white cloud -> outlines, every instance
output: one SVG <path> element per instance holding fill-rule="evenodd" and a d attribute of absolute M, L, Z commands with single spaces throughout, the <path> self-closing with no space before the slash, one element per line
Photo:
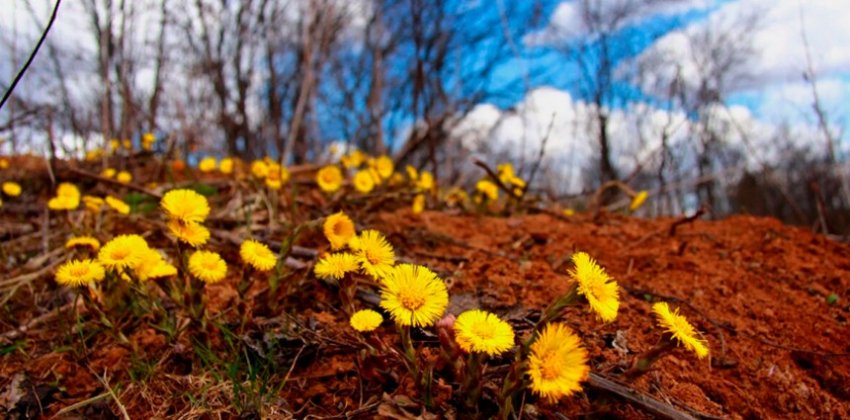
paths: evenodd
<path fill-rule="evenodd" d="M 586 16 L 590 15 L 597 16 L 596 20 L 610 26 L 603 29 L 607 31 L 616 31 L 632 25 L 638 25 L 653 18 L 671 16 L 697 10 L 704 10 L 712 6 L 717 0 L 664 0 L 646 4 L 645 0 L 606 0 L 597 2 L 575 1 L 561 2 L 554 10 L 546 27 L 539 31 L 529 34 L 524 40 L 527 45 L 533 45 L 556 44 L 570 41 L 593 34 L 595 29 L 589 26 Z"/>

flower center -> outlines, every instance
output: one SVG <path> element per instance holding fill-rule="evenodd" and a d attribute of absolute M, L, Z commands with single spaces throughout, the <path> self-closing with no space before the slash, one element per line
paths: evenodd
<path fill-rule="evenodd" d="M 472 330 L 473 334 L 480 338 L 484 340 L 488 340 L 492 339 L 495 335 L 495 329 L 489 324 L 480 322 L 473 325 Z"/>
<path fill-rule="evenodd" d="M 70 270 L 72 275 L 76 277 L 82 277 L 88 274 L 89 270 L 87 266 L 76 266 L 78 267 L 74 267 Z"/>
<path fill-rule="evenodd" d="M 218 263 L 214 260 L 210 259 L 203 262 L 203 267 L 208 270 L 213 270 L 216 268 L 217 264 Z"/>
<path fill-rule="evenodd" d="M 130 251 L 125 249 L 120 249 L 112 251 L 110 255 L 112 259 L 117 260 L 122 260 L 128 257 L 130 253 Z"/>
<path fill-rule="evenodd" d="M 370 263 L 374 265 L 377 265 L 381 263 L 381 259 L 377 252 L 376 252 L 372 250 L 367 250 L 365 253 L 366 258 L 369 262 Z"/>
<path fill-rule="evenodd" d="M 407 309 L 411 311 L 414 311 L 422 307 L 425 303 L 425 297 L 418 293 L 411 293 L 405 290 L 399 291 L 399 299 L 402 305 Z"/>
<path fill-rule="evenodd" d="M 541 375 L 544 380 L 550 381 L 558 378 L 563 368 L 562 364 L 559 358 L 555 357 L 555 355 L 549 355 L 544 358 L 541 369 Z"/>

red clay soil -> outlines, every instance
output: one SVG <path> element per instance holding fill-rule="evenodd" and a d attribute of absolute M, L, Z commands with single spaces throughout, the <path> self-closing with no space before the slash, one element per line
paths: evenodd
<path fill-rule="evenodd" d="M 650 312 L 651 302 L 665 299 L 690 319 L 709 341 L 711 356 L 700 361 L 680 348 L 656 364 L 655 369 L 631 384 L 634 389 L 687 413 L 726 418 L 850 418 L 850 329 L 847 322 L 850 298 L 850 247 L 799 228 L 786 226 L 772 219 L 739 216 L 720 221 L 698 221 L 680 226 L 674 235 L 669 234 L 673 219 L 649 220 L 610 215 L 594 222 L 580 215 L 568 219 L 542 214 L 501 218 L 427 211 L 417 217 L 405 209 L 363 216 L 359 224 L 384 231 L 402 259 L 429 266 L 450 284 L 451 314 L 477 306 L 509 319 L 519 331 L 528 331 L 542 308 L 567 289 L 570 254 L 582 250 L 593 256 L 622 287 L 620 312 L 615 322 L 603 325 L 583 304 L 569 309 L 563 320 L 577 331 L 591 354 L 592 371 L 615 381 L 636 355 L 656 345 L 661 333 Z M 52 351 L 75 340 L 51 325 L 30 336 L 27 351 L 8 351 L 0 368 L 0 400 L 9 401 L 13 381 L 27 383 L 26 396 L 42 405 L 28 413 L 48 417 L 62 408 L 105 392 L 95 374 L 121 386 L 120 396 L 132 418 L 191 416 L 191 406 L 220 407 L 221 411 L 207 409 L 206 417 L 234 415 L 232 385 L 223 385 L 217 377 L 191 375 L 189 343 L 168 344 L 162 332 L 143 324 L 127 335 L 129 343 L 105 342 L 83 359 L 68 351 Z M 396 360 L 369 359 L 358 363 L 359 340 L 346 325 L 333 286 L 317 281 L 305 268 L 293 282 L 300 294 L 295 322 L 314 332 L 319 346 L 295 345 L 278 373 L 290 379 L 276 397 L 262 403 L 262 417 L 352 415 L 362 418 L 419 415 L 415 392 Z M 521 407 L 526 418 L 580 417 L 654 418 L 644 407 L 588 386 L 587 391 L 553 405 L 529 395 Z M 465 417 L 453 407 L 452 379 L 438 375 L 434 388 L 436 417 Z M 239 305 L 233 278 L 206 291 L 216 309 Z M 146 382 L 130 381 L 127 371 L 140 353 L 159 361 Z M 485 400 L 491 399 L 510 360 L 495 360 L 485 376 Z M 261 337 L 284 330 L 284 322 L 273 314 L 256 313 L 255 323 Z M 119 413 L 110 398 L 74 413 L 90 419 Z M 319 231 L 307 233 L 298 243 L 326 250 Z M 207 401 L 193 403 L 180 389 L 203 389 Z M 419 335 L 426 356 L 436 351 L 434 335 Z M 390 342 L 398 334 L 387 322 L 377 333 Z M 374 295 L 361 294 L 364 308 L 374 302 Z M 826 302 L 832 292 L 839 296 L 837 303 Z M 395 365 L 396 374 L 379 373 Z"/>

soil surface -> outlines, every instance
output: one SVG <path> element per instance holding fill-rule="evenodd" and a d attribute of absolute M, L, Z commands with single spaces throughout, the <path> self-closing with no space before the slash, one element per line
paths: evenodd
<path fill-rule="evenodd" d="M 681 348 L 659 361 L 652 371 L 626 386 L 684 413 L 711 418 L 850 418 L 850 246 L 771 219 L 744 216 L 682 224 L 672 233 L 673 219 L 652 220 L 605 214 L 595 220 L 581 213 L 570 218 L 541 214 L 495 217 L 432 210 L 414 216 L 408 208 L 359 214 L 358 228 L 375 228 L 385 233 L 401 260 L 427 265 L 449 284 L 451 314 L 475 307 L 491 311 L 510 321 L 521 335 L 528 332 L 544 307 L 569 287 L 570 254 L 583 250 L 595 258 L 621 286 L 621 306 L 617 321 L 604 325 L 582 305 L 571 307 L 562 320 L 578 332 L 591 355 L 592 372 L 617 382 L 636 355 L 653 347 L 661 337 L 650 310 L 652 302 L 666 300 L 689 318 L 710 344 L 711 356 L 701 361 Z M 210 312 L 217 315 L 202 339 L 173 333 L 185 319 L 176 318 L 177 327 L 133 307 L 134 315 L 112 320 L 115 329 L 78 327 L 74 317 L 98 318 L 83 307 L 75 314 L 73 293 L 53 284 L 51 262 L 21 238 L 48 236 L 49 248 L 61 251 L 64 238 L 38 233 L 37 227 L 23 228 L 29 216 L 4 212 L 2 251 L 9 261 L 0 272 L 5 280 L 37 272 L 3 307 L 0 376 L 0 411 L 8 418 L 114 418 L 126 410 L 130 418 L 307 417 L 407 417 L 423 414 L 415 388 L 397 358 L 366 356 L 364 339 L 349 328 L 334 285 L 317 279 L 311 274 L 315 256 L 329 250 L 318 228 L 302 232 L 292 256 L 304 266 L 291 272 L 274 292 L 260 275 L 242 299 L 236 291 L 237 277 L 232 270 L 229 279 L 205 289 Z M 651 418 L 659 416 L 644 406 L 588 385 L 586 391 L 553 405 L 527 394 L 521 406 L 524 418 L 602 417 Z M 436 366 L 433 405 L 423 418 L 463 418 L 469 413 L 457 412 L 457 383 Z M 251 381 L 233 383 L 226 369 L 203 369 L 214 363 L 237 370 L 257 365 L 229 365 L 225 358 L 236 341 L 248 359 L 272 367 L 255 375 L 272 378 L 273 390 Z M 493 359 L 484 376 L 483 414 L 488 412 L 511 360 Z M 119 229 L 138 233 L 152 231 L 150 241 L 162 240 L 157 225 L 142 217 L 131 217 Z M 425 359 L 437 359 L 437 336 L 426 330 L 413 336 Z M 388 321 L 370 338 L 372 346 L 397 344 L 398 333 Z M 227 233 L 218 232 L 214 244 L 228 261 L 238 261 L 237 247 L 227 243 Z M 375 289 L 365 283 L 358 294 L 359 307 L 376 307 Z M 269 238 L 279 242 L 282 236 L 270 229 Z"/>

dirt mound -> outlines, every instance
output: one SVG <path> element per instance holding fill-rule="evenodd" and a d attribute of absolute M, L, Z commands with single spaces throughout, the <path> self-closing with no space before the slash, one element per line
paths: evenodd
<path fill-rule="evenodd" d="M 630 385 L 634 392 L 696 416 L 740 418 L 850 418 L 850 329 L 847 324 L 850 298 L 850 246 L 769 219 L 741 216 L 719 221 L 695 221 L 670 232 L 674 219 L 647 220 L 608 214 L 595 221 L 580 215 L 568 218 L 542 214 L 505 217 L 490 217 L 429 211 L 417 215 L 404 209 L 362 215 L 358 224 L 384 232 L 403 260 L 428 265 L 449 283 L 451 314 L 475 307 L 492 311 L 509 320 L 520 333 L 528 332 L 543 308 L 568 288 L 569 256 L 583 250 L 596 258 L 621 285 L 621 310 L 615 323 L 603 324 L 581 305 L 570 309 L 563 320 L 577 331 L 590 352 L 592 372 L 615 382 L 638 354 L 657 344 L 660 334 L 651 316 L 651 302 L 665 300 L 676 306 L 702 331 L 710 346 L 711 358 L 700 361 L 681 350 L 661 360 L 651 372 Z M 50 281 L 50 272 L 37 263 L 4 272 L 7 278 L 42 269 L 32 290 L 15 302 L 4 303 L 0 407 L 10 418 L 67 413 L 93 418 L 118 414 L 116 398 L 133 418 L 213 416 L 252 413 L 264 417 L 353 415 L 363 417 L 420 414 L 414 388 L 395 359 L 363 357 L 364 347 L 341 314 L 335 286 L 315 279 L 310 268 L 316 254 L 328 250 L 318 231 L 304 232 L 298 242 L 303 268 L 293 271 L 280 288 L 272 290 L 258 281 L 241 301 L 233 277 L 205 291 L 220 324 L 209 325 L 207 345 L 175 333 L 181 327 L 145 314 L 145 308 L 132 308 L 140 321 L 127 321 L 113 331 L 87 329 L 74 322 L 73 299 Z M 590 385 L 586 392 L 552 405 L 530 396 L 522 404 L 523 415 L 534 417 L 601 415 L 635 418 L 655 416 L 646 405 L 628 401 Z M 454 408 L 453 383 L 438 375 L 434 385 L 435 403 L 431 414 L 463 417 Z M 485 375 L 484 400 L 491 399 L 511 361 L 495 359 Z M 246 365 L 221 360 L 235 341 L 244 343 Z M 428 332 L 415 336 L 426 357 L 437 354 L 436 338 Z M 375 304 L 375 294 L 366 287 L 358 295 L 363 307 Z M 387 343 L 396 339 L 395 330 L 385 323 L 380 334 Z M 249 369 L 252 381 L 233 382 L 240 369 Z M 248 324 L 227 332 L 223 326 L 237 324 L 250 313 Z M 222 371 L 202 370 L 213 363 L 228 367 Z M 156 228 L 133 219 L 143 229 Z M 82 409 L 67 409 L 83 401 Z M 225 259 L 236 259 L 232 249 Z"/>

